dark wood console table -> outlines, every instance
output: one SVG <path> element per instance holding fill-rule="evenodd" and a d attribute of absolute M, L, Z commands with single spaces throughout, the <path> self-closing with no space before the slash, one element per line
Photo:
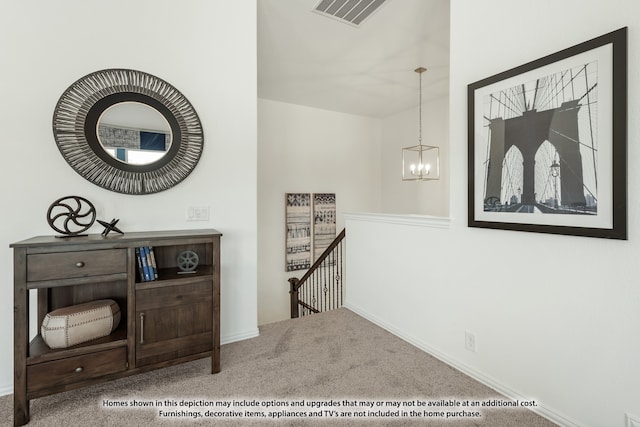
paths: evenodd
<path fill-rule="evenodd" d="M 36 398 L 205 357 L 211 357 L 211 373 L 220 372 L 220 232 L 210 229 L 200 230 L 138 232 L 106 237 L 99 235 L 61 238 L 50 236 L 36 237 L 11 244 L 14 254 L 14 426 L 24 425 L 29 421 L 29 400 Z M 37 329 L 38 333 L 46 313 L 55 309 L 99 299 L 114 299 L 120 307 L 122 317 L 119 327 L 108 336 L 64 349 L 49 349 L 39 334 L 29 341 L 29 308 L 30 290 L 37 290 Z M 145 282 L 137 272 L 136 248 L 152 246 L 157 265 L 157 279 Z M 194 251 L 199 261 L 196 271 L 186 274 L 178 268 L 177 256 L 184 251 Z"/>

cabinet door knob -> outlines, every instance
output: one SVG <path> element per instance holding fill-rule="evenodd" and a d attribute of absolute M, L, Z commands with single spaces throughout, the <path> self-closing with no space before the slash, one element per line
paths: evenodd
<path fill-rule="evenodd" d="M 76 373 L 80 373 L 83 372 L 83 367 L 77 367 L 75 370 Z"/>
<path fill-rule="evenodd" d="M 85 263 L 82 261 L 80 261 L 75 264 L 75 265 L 77 268 L 81 268 L 85 266 Z"/>

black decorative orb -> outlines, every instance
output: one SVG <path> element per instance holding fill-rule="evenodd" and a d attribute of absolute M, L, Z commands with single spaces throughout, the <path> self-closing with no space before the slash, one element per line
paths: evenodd
<path fill-rule="evenodd" d="M 199 260 L 198 254 L 195 252 L 190 250 L 186 250 L 179 253 L 177 259 L 177 264 L 179 269 L 181 270 L 180 273 L 195 273 L 195 269 L 197 268 Z"/>
<path fill-rule="evenodd" d="M 92 203 L 86 199 L 78 196 L 66 196 L 55 201 L 51 204 L 48 210 L 47 215 L 48 224 L 57 232 L 69 237 L 77 236 L 89 229 L 93 224 L 96 218 L 96 210 Z"/>

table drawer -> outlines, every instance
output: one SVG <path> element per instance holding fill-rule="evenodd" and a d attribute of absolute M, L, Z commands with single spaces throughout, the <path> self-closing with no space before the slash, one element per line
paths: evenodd
<path fill-rule="evenodd" d="M 27 366 L 27 385 L 28 393 L 31 393 L 63 386 L 88 380 L 110 374 L 127 370 L 127 355 L 126 346 L 118 348 L 42 363 Z"/>
<path fill-rule="evenodd" d="M 71 278 L 85 277 L 127 272 L 127 254 L 125 249 L 111 249 L 109 250 L 103 250 L 68 252 L 41 254 L 32 254 L 27 256 L 27 280 L 31 282 L 36 281 L 51 280 Z"/>
<path fill-rule="evenodd" d="M 170 307 L 187 305 L 210 301 L 212 300 L 212 284 L 204 280 L 200 282 L 185 284 L 146 289 L 138 289 L 136 292 L 136 311 L 139 312 L 151 309 L 165 309 Z"/>

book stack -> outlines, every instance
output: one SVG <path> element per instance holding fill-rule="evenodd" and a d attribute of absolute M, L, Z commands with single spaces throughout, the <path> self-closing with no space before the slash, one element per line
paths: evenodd
<path fill-rule="evenodd" d="M 145 282 L 157 280 L 158 278 L 157 266 L 155 257 L 153 247 L 147 246 L 140 247 L 136 247 L 135 249 L 140 280 L 141 282 Z"/>

